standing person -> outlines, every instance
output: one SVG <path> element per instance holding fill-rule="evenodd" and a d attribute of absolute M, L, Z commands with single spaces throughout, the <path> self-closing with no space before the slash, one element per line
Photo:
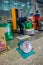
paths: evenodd
<path fill-rule="evenodd" d="M 21 17 L 23 16 L 19 17 L 18 21 L 17 21 L 20 28 L 20 33 L 23 34 L 24 34 L 24 28 L 23 24 L 27 19 L 27 17 Z"/>
<path fill-rule="evenodd" d="M 36 25 L 36 29 L 40 28 L 39 27 L 40 15 L 38 12 L 38 10 L 37 10 L 35 15 L 34 16 Z"/>
<path fill-rule="evenodd" d="M 34 17 L 33 13 L 31 13 L 29 18 L 33 23 L 34 21 Z"/>

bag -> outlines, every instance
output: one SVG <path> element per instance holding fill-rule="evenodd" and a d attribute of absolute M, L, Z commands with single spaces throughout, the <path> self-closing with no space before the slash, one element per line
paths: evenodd
<path fill-rule="evenodd" d="M 12 27 L 11 23 L 2 23 L 4 24 L 0 24 L 0 27 L 3 27 L 5 32 L 5 37 L 7 41 L 10 40 L 14 39 L 13 38 L 13 35 L 11 27 L 12 29 Z"/>
<path fill-rule="evenodd" d="M 27 21 L 25 24 L 25 28 L 28 29 L 32 28 L 32 23 Z"/>

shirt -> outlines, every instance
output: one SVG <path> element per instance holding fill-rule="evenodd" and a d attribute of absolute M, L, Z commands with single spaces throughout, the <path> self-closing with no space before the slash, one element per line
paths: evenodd
<path fill-rule="evenodd" d="M 40 14 L 35 14 L 34 16 L 35 20 L 40 20 Z"/>

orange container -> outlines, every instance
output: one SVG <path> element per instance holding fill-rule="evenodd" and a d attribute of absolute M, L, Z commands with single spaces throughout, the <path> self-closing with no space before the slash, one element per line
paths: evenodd
<path fill-rule="evenodd" d="M 35 25 L 37 25 L 35 21 L 34 20 L 33 27 L 35 30 L 37 26 Z"/>

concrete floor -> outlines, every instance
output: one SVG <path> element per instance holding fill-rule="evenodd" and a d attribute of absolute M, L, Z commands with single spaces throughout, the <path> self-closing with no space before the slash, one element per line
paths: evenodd
<path fill-rule="evenodd" d="M 19 34 L 15 33 L 14 35 L 14 39 L 9 41 L 7 41 L 7 45 L 9 45 L 11 49 L 15 47 L 16 45 L 17 47 L 18 40 L 16 38 L 17 36 L 21 36 Z M 31 41 L 35 40 L 41 37 L 43 37 L 43 31 L 39 31 L 41 32 L 37 31 L 36 30 L 35 35 L 31 36 Z"/>
<path fill-rule="evenodd" d="M 36 52 L 37 53 L 33 55 L 25 59 L 24 59 L 20 56 L 16 50 L 17 44 L 18 40 L 17 42 L 16 36 L 18 36 L 18 34 L 15 34 L 14 36 L 14 40 L 7 41 L 7 45 L 9 45 L 11 49 L 8 51 L 2 52 L 4 53 L 0 54 L 0 65 L 43 65 L 43 32 L 36 32 L 36 34 L 34 36 L 33 35 L 31 40 L 33 44 L 33 48 Z"/>

